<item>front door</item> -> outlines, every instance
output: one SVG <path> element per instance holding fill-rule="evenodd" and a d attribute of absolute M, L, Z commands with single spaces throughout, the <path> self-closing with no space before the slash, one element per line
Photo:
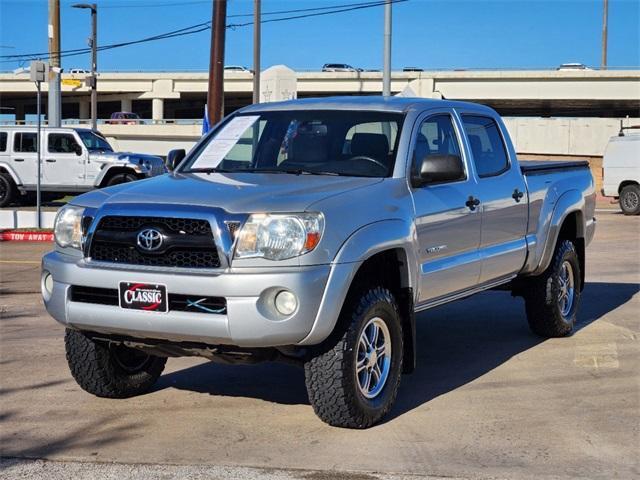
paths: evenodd
<path fill-rule="evenodd" d="M 32 186 L 37 184 L 37 136 L 36 132 L 22 131 L 13 132 L 12 148 L 10 165 L 16 173 L 23 185 L 28 186 Z"/>
<path fill-rule="evenodd" d="M 478 180 L 478 198 L 481 202 L 482 220 L 480 254 L 483 259 L 480 280 L 481 284 L 510 277 L 521 270 L 525 261 L 527 250 L 525 237 L 526 233 L 528 213 L 528 202 L 526 186 L 520 169 L 511 160 L 516 154 L 508 151 L 501 127 L 493 118 L 473 113 L 462 113 L 461 117 Z"/>
<path fill-rule="evenodd" d="M 83 183 L 86 156 L 85 151 L 80 145 L 73 134 L 69 133 L 57 133 L 51 132 L 47 134 L 46 150 L 44 156 L 44 174 L 47 184 L 54 186 L 75 186 Z"/>
<path fill-rule="evenodd" d="M 452 182 L 428 185 L 412 189 L 414 204 L 421 277 L 418 304 L 427 304 L 441 297 L 476 286 L 479 278 L 481 264 L 478 253 L 480 240 L 481 216 L 478 207 L 466 205 L 469 197 L 476 195 L 477 184 L 471 171 L 464 151 L 461 147 L 459 125 L 456 118 L 447 112 L 431 114 L 420 121 L 414 140 L 412 168 L 417 169 L 426 154 L 447 154 L 460 156 L 465 162 L 466 178 Z"/>

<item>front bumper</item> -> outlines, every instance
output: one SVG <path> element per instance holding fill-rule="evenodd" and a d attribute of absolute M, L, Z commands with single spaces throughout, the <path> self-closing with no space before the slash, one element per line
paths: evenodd
<path fill-rule="evenodd" d="M 233 345 L 241 347 L 265 347 L 309 343 L 311 333 L 315 343 L 323 340 L 325 335 L 317 336 L 316 331 L 329 332 L 334 325 L 344 298 L 342 283 L 348 285 L 352 268 L 344 265 L 327 265 L 304 267 L 248 269 L 228 269 L 218 275 L 96 267 L 79 258 L 52 251 L 43 257 L 42 268 L 53 276 L 52 295 L 43 295 L 47 311 L 60 323 L 70 328 L 101 333 L 125 335 L 138 338 L 159 339 L 177 342 L 194 341 L 217 345 Z M 70 289 L 72 285 L 100 288 L 117 289 L 120 282 L 160 283 L 166 285 L 169 293 L 185 295 L 225 297 L 227 302 L 227 314 L 215 314 L 175 311 L 162 313 L 127 310 L 114 306 L 71 301 Z M 299 301 L 298 309 L 288 317 L 279 316 L 267 303 L 275 290 L 287 289 L 295 293 Z M 331 289 L 327 289 L 329 275 L 340 280 Z M 326 323 L 320 329 L 317 322 Z"/>

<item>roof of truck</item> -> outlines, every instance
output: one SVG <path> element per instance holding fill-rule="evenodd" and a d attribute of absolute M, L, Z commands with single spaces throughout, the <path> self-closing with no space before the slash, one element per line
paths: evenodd
<path fill-rule="evenodd" d="M 241 112 L 254 112 L 278 110 L 372 110 L 403 113 L 412 108 L 421 108 L 425 109 L 436 108 L 471 108 L 475 110 L 482 110 L 493 112 L 490 108 L 483 105 L 469 102 L 422 98 L 394 96 L 390 97 L 376 96 L 336 96 L 334 97 L 308 98 L 277 102 L 256 104 L 243 108 Z"/>
<path fill-rule="evenodd" d="M 37 130 L 37 126 L 33 125 L 0 125 L 0 130 L 14 130 L 25 131 Z M 45 131 L 58 130 L 68 131 L 70 130 L 81 131 L 85 131 L 92 132 L 91 128 L 75 127 L 64 126 L 58 127 L 51 127 L 42 125 L 41 130 Z"/>

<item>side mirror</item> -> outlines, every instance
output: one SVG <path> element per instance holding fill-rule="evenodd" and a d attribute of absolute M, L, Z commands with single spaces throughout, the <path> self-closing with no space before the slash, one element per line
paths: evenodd
<path fill-rule="evenodd" d="M 83 152 L 83 151 L 82 147 L 78 144 L 75 144 L 74 149 L 75 152 L 77 156 L 81 156 Z"/>
<path fill-rule="evenodd" d="M 412 186 L 416 187 L 420 187 L 426 184 L 462 180 L 465 176 L 463 164 L 461 157 L 457 155 L 434 154 L 425 156 L 422 160 L 419 172 L 415 172 L 412 176 Z"/>
<path fill-rule="evenodd" d="M 168 152 L 166 163 L 166 166 L 169 171 L 173 171 L 180 163 L 184 159 L 186 155 L 186 151 L 183 149 L 174 149 Z"/>

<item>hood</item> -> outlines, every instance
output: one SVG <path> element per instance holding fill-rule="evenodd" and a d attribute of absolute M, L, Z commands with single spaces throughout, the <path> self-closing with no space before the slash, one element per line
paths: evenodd
<path fill-rule="evenodd" d="M 157 162 L 157 161 L 162 162 L 162 158 L 158 156 L 129 152 L 110 152 L 105 151 L 101 152 L 90 152 L 91 160 L 95 161 L 116 162 L 131 162 L 138 163 L 142 160 Z"/>
<path fill-rule="evenodd" d="M 104 204 L 164 204 L 222 208 L 230 213 L 273 212 L 303 212 L 311 204 L 348 191 L 373 185 L 382 182 L 381 178 L 344 177 L 334 176 L 243 173 L 224 174 L 214 173 L 212 174 L 170 174 L 90 192 L 74 199 L 73 203 L 82 206 L 98 208 Z"/>

